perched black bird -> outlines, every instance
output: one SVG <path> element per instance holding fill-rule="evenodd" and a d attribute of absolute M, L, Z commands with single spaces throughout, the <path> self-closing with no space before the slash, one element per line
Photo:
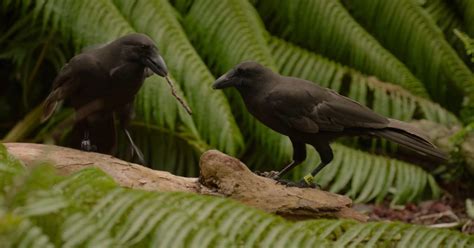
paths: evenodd
<path fill-rule="evenodd" d="M 70 145 L 75 148 L 80 148 L 87 151 L 95 150 L 102 153 L 112 154 L 115 148 L 116 136 L 114 121 L 114 111 L 126 135 L 134 153 L 138 156 L 140 162 L 144 163 L 143 155 L 134 143 L 127 129 L 128 124 L 132 118 L 134 97 L 142 85 L 145 78 L 151 75 L 148 68 L 160 76 L 167 77 L 168 70 L 153 41 L 147 35 L 135 33 L 123 36 L 104 46 L 86 51 L 73 57 L 62 69 L 54 81 L 52 91 L 44 102 L 42 122 L 51 117 L 59 101 L 66 100 L 76 111 L 76 120 Z"/>
<path fill-rule="evenodd" d="M 317 150 L 322 161 L 305 180 L 307 183 L 334 158 L 330 143 L 334 139 L 343 136 L 354 136 L 365 135 L 382 137 L 395 142 L 429 158 L 442 162 L 446 159 L 445 155 L 433 145 L 418 131 L 408 123 L 384 117 L 364 106 L 327 88 L 321 87 L 311 82 L 298 78 L 282 76 L 255 62 L 244 62 L 220 77 L 213 85 L 213 89 L 221 89 L 229 87 L 235 87 L 241 95 L 249 112 L 265 125 L 276 131 L 289 137 L 293 146 L 293 161 L 274 176 L 275 180 L 306 159 L 306 151 L 305 144 L 310 144 Z"/>

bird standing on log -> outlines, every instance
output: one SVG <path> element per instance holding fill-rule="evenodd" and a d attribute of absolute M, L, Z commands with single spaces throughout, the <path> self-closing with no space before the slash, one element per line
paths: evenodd
<path fill-rule="evenodd" d="M 149 37 L 143 34 L 134 33 L 119 38 L 105 46 L 89 50 L 75 56 L 63 67 L 54 81 L 52 91 L 43 104 L 43 110 L 42 123 L 50 118 L 60 101 L 65 100 L 76 110 L 75 123 L 70 144 L 74 148 L 79 148 L 86 151 L 96 151 L 102 153 L 113 154 L 116 144 L 116 136 L 114 118 L 115 113 L 132 149 L 132 157 L 134 152 L 142 164 L 144 163 L 143 155 L 133 141 L 127 127 L 133 116 L 133 104 L 135 96 L 142 85 L 145 78 L 151 75 L 147 68 L 162 77 L 166 77 L 168 73 L 167 68 L 154 43 Z"/>
<path fill-rule="evenodd" d="M 249 112 L 264 124 L 279 133 L 289 136 L 293 147 L 293 161 L 277 173 L 267 173 L 276 180 L 306 159 L 306 144 L 312 145 L 320 155 L 321 163 L 297 185 L 301 186 L 313 186 L 312 181 L 314 176 L 333 160 L 333 153 L 329 143 L 340 136 L 359 136 L 363 135 L 383 137 L 416 152 L 428 159 L 439 161 L 446 161 L 446 156 L 439 150 L 421 133 L 409 124 L 404 122 L 382 116 L 353 100 L 339 94 L 334 91 L 317 85 L 309 81 L 297 78 L 282 76 L 255 62 L 243 62 L 216 80 L 213 85 L 213 89 L 221 89 L 231 87 L 235 87 L 242 97 Z"/>

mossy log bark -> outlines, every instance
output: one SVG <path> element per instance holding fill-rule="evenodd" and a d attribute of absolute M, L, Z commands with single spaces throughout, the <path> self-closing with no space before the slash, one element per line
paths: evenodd
<path fill-rule="evenodd" d="M 317 189 L 289 187 L 282 185 L 271 179 L 259 176 L 253 173 L 242 163 L 237 159 L 215 150 L 206 151 L 201 157 L 200 164 L 200 178 L 189 178 L 176 176 L 168 172 L 154 170 L 118 159 L 108 155 L 81 151 L 57 146 L 26 143 L 4 143 L 9 152 L 24 163 L 28 167 L 33 167 L 43 161 L 51 162 L 61 173 L 66 175 L 91 166 L 98 167 L 115 179 L 121 186 L 126 187 L 151 191 L 172 191 L 189 192 L 220 197 L 228 197 L 270 213 L 274 213 L 289 219 L 334 218 L 348 218 L 363 221 L 367 220 L 366 216 L 350 208 L 352 201 L 347 197 Z"/>

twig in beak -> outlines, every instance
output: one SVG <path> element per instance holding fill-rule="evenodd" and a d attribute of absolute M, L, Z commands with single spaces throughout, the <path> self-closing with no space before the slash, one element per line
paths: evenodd
<path fill-rule="evenodd" d="M 167 75 L 165 78 L 170 87 L 172 95 L 177 99 L 184 108 L 189 115 L 192 115 L 192 112 L 190 108 L 182 98 L 176 94 L 176 91 L 173 84 Z"/>

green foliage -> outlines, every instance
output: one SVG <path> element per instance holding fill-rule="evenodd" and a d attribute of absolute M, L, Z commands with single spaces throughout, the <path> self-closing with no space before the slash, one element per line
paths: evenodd
<path fill-rule="evenodd" d="M 19 170 L 13 174 L 0 174 L 0 182 L 7 178 L 13 179 L 0 195 L 0 237 L 3 247 L 203 247 L 229 247 L 234 246 L 257 247 L 286 247 L 290 246 L 305 247 L 326 247 L 363 244 L 371 244 L 379 246 L 386 244 L 408 247 L 426 243 L 426 245 L 455 243 L 460 247 L 474 245 L 474 237 L 452 231 L 431 229 L 419 226 L 388 222 L 362 223 L 346 220 L 327 220 L 305 221 L 294 223 L 243 205 L 229 199 L 184 193 L 150 192 L 121 188 L 108 176 L 97 168 L 85 169 L 67 177 L 58 177 L 50 167 L 39 167 L 31 171 Z M 4 147 L 0 146 L 1 163 L 10 163 L 13 167 L 21 165 L 7 154 Z"/>
<path fill-rule="evenodd" d="M 411 0 L 391 1 L 367 0 L 357 1 L 345 0 L 346 5 L 357 20 L 366 28 L 388 49 L 404 62 L 424 84 L 433 99 L 442 104 L 452 111 L 458 110 L 461 103 L 463 95 L 467 98 L 464 103 L 469 109 L 474 103 L 474 77 L 469 69 L 457 55 L 453 49 L 444 38 L 443 34 L 432 19 L 418 6 Z"/>
<path fill-rule="evenodd" d="M 8 153 L 5 147 L 1 144 L 0 145 L 0 178 L 2 178 L 2 180 L 0 180 L 0 189 L 2 190 L 2 194 L 4 194 L 6 189 L 7 189 L 7 185 L 11 185 L 15 176 L 15 175 L 19 174 L 24 171 L 24 166 L 15 158 Z"/>
<path fill-rule="evenodd" d="M 395 57 L 383 47 L 352 18 L 339 1 L 313 0 L 284 0 L 275 2 L 271 0 L 257 0 L 256 6 L 267 26 L 274 34 L 334 60 L 355 68 L 367 74 L 374 75 L 383 80 L 398 84 L 413 93 L 422 96 L 427 96 L 426 90 L 417 78 Z"/>
<path fill-rule="evenodd" d="M 68 47 L 64 39 L 54 39 L 56 33 L 52 30 L 43 30 L 35 24 L 35 16 L 31 13 L 24 13 L 19 9 L 14 9 L 9 11 L 0 9 L 0 22 L 4 23 L 0 27 L 0 59 L 0 76 L 6 81 L 16 81 L 14 84 L 8 85 L 3 81 L 0 96 L 0 122 L 7 121 L 21 117 L 42 100 L 42 94 L 50 89 L 44 84 L 37 84 L 38 81 L 49 81 L 55 77 L 50 73 L 56 69 L 61 68 L 70 55 L 63 50 Z M 7 14 L 15 21 L 5 17 Z"/>
<path fill-rule="evenodd" d="M 436 229 L 424 227 L 393 222 L 384 222 L 360 223 L 342 220 L 338 221 L 328 220 L 315 220 L 313 221 L 301 222 L 296 225 L 308 230 L 311 230 L 317 238 L 333 241 L 335 247 L 424 247 L 469 247 L 474 245 L 474 236 L 471 236 L 441 229 Z"/>
<path fill-rule="evenodd" d="M 473 64 L 469 62 L 469 57 L 465 54 L 465 50 L 462 42 L 460 41 L 455 33 L 457 29 L 465 30 L 465 27 L 461 17 L 458 13 L 459 13 L 455 6 L 452 2 L 444 0 L 411 0 L 413 1 L 421 6 L 428 14 L 431 18 L 443 32 L 445 38 L 457 53 L 457 54 L 468 66 Z"/>
<path fill-rule="evenodd" d="M 466 34 L 458 30 L 454 30 L 455 35 L 462 41 L 465 47 L 466 52 L 470 57 L 472 62 L 474 63 L 474 39 L 470 37 Z"/>
<path fill-rule="evenodd" d="M 255 60 L 283 74 L 304 78 L 328 87 L 357 100 L 384 115 L 402 120 L 427 119 L 446 125 L 459 124 L 458 117 L 438 105 L 423 97 L 427 96 L 425 87 L 413 74 L 419 75 L 420 71 L 402 63 L 365 30 L 355 20 L 339 1 L 305 0 L 285 1 L 251 0 L 254 5 L 242 0 L 173 0 L 174 8 L 167 0 L 108 0 L 90 1 L 59 0 L 37 1 L 23 0 L 19 1 L 5 0 L 0 6 L 1 18 L 7 20 L 0 25 L 0 44 L 4 45 L 0 52 L 5 60 L 14 62 L 16 71 L 6 75 L 33 75 L 39 52 L 44 51 L 44 63 L 56 69 L 75 52 L 87 47 L 110 41 L 126 33 L 144 32 L 154 39 L 165 59 L 181 94 L 193 109 L 194 115 L 189 117 L 172 96 L 164 80 L 155 76 L 147 80 L 136 98 L 135 107 L 137 116 L 131 124 L 132 134 L 151 167 L 168 171 L 181 175 L 198 175 L 198 159 L 203 151 L 215 148 L 242 159 L 254 170 L 281 169 L 290 159 L 292 149 L 288 139 L 257 122 L 247 111 L 239 95 L 231 90 L 224 92 L 212 90 L 210 85 L 217 77 L 244 60 Z M 411 164 L 372 155 L 340 145 L 335 145 L 336 160 L 321 173 L 316 182 L 335 192 L 347 194 L 359 202 L 378 201 L 388 197 L 395 204 L 438 196 L 439 190 L 431 175 Z M 418 7 L 413 16 L 423 15 L 421 20 L 407 25 L 405 20 L 396 19 L 405 28 L 414 24 L 413 30 L 418 30 L 416 45 L 405 45 L 408 56 L 415 55 L 420 51 L 429 51 L 432 61 L 427 62 L 418 57 L 412 62 L 424 65 L 439 65 L 439 60 L 460 61 L 448 46 L 440 30 L 444 29 L 446 34 L 462 20 L 441 0 L 428 0 L 420 3 L 424 10 Z M 30 139 L 36 142 L 51 142 L 51 133 L 69 112 L 62 111 L 45 125 L 39 126 L 33 107 L 29 116 L 6 137 L 16 140 Z M 28 77 L 29 82 L 22 93 L 26 96 L 34 95 L 41 101 L 55 74 L 41 66 L 37 69 L 47 77 Z M 446 77 L 439 78 L 436 85 L 420 77 L 425 85 L 429 85 L 435 90 L 446 91 L 455 105 L 461 101 L 462 96 L 457 88 L 461 82 L 444 82 Z M 294 170 L 293 179 L 298 180 L 317 165 L 319 158 L 313 148 L 308 147 L 308 160 Z M 457 69 L 431 68 L 425 71 L 429 78 Z M 397 35 L 398 30 L 386 29 L 386 33 L 396 44 L 408 44 Z M 130 151 L 125 145 L 124 137 L 120 137 L 119 155 L 129 160 Z M 0 116 L 3 109 L 10 109 L 5 117 L 15 112 L 0 92 Z M 387 151 L 382 142 L 373 142 L 371 148 L 378 151 Z M 438 29 L 435 44 L 444 44 L 437 50 L 430 39 L 432 31 Z M 380 16 L 378 23 L 385 23 L 396 17 L 388 14 Z M 275 34 L 298 45 L 270 36 L 265 27 Z M 428 28 L 424 27 L 427 17 L 431 21 Z M 15 17 L 6 15 L 15 9 Z M 33 106 L 40 103 L 36 100 L 28 104 Z M 457 80 L 462 77 L 449 73 Z M 18 32 L 25 28 L 32 32 Z M 466 80 L 466 91 L 471 84 Z M 469 4 L 460 0 L 456 4 Z M 360 147 L 361 142 L 350 145 Z M 380 82 L 375 76 L 387 82 Z M 362 185 L 368 179 L 368 186 Z M 452 85 L 445 89 L 443 85 Z"/>
<path fill-rule="evenodd" d="M 446 38 L 452 46 L 456 44 L 456 37 L 453 32 L 454 29 L 464 28 L 462 20 L 459 15 L 457 15 L 455 7 L 447 1 L 443 0 L 411 0 L 415 3 L 421 6 L 429 15 L 437 25 L 443 32 Z"/>
<path fill-rule="evenodd" d="M 464 25 L 466 28 L 467 32 L 470 36 L 474 37 L 474 2 L 471 0 L 455 0 L 453 1 L 456 6 L 459 13 L 461 13 L 462 17 L 463 17 Z"/>

